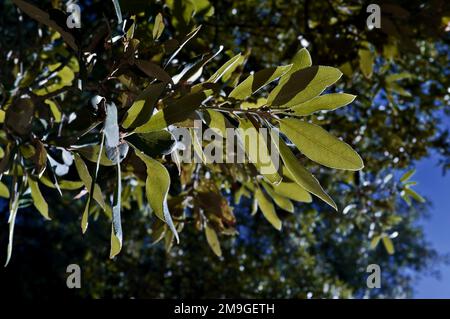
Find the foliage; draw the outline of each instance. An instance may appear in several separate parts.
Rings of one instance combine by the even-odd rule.
[[[11,235],[18,208],[34,204],[44,217],[53,217],[61,208],[55,204],[55,189],[67,200],[85,198],[83,207],[70,200],[79,213],[83,232],[94,224],[104,225],[105,216],[112,224],[110,257],[114,257],[122,247],[121,214],[124,218],[124,236],[133,238],[126,256],[104,266],[123,269],[140,258],[143,265],[157,257],[143,258],[133,246],[148,247],[147,231],[136,231],[127,217],[131,214],[149,230],[153,242],[163,241],[168,251],[180,230],[181,246],[170,253],[189,252],[182,260],[172,257],[168,263],[182,263],[192,271],[206,253],[193,254],[199,248],[197,229],[216,255],[225,255],[208,274],[216,282],[240,278],[239,285],[229,284],[222,296],[258,296],[254,278],[259,278],[266,296],[334,296],[347,296],[360,293],[364,281],[356,282],[354,272],[363,272],[368,259],[384,265],[393,281],[387,291],[366,293],[395,296],[409,292],[409,276],[400,274],[403,266],[422,268],[434,255],[421,240],[421,232],[412,225],[421,198],[406,179],[399,182],[393,169],[405,169],[432,149],[439,149],[447,166],[448,144],[445,131],[440,131],[437,110],[448,104],[446,66],[448,55],[441,32],[446,12],[439,3],[419,11],[420,0],[381,8],[397,12],[383,15],[382,32],[366,30],[364,4],[346,5],[339,2],[221,1],[212,6],[208,1],[173,1],[148,5],[120,1],[121,15],[114,8],[95,4],[83,6],[83,12],[96,18],[83,19],[82,30],[66,30],[61,11],[52,10],[48,17],[18,1],[13,2],[43,26],[36,37],[36,22],[23,14],[24,25],[10,26],[2,40],[2,80],[3,151],[2,170],[6,187],[1,196],[11,194]],[[205,127],[215,127],[222,132],[225,127],[276,127],[295,145],[279,140],[283,167],[276,174],[263,174],[259,165],[176,165],[168,155],[175,146],[169,133],[174,125],[194,131],[193,120],[200,118]],[[346,207],[337,214],[320,204],[292,204],[312,201],[309,192],[333,207]],[[259,207],[262,214],[281,234],[266,229],[259,216],[247,217]],[[226,272],[227,266],[236,271],[243,265],[255,273],[244,278]],[[361,173],[362,160],[348,145],[326,132],[336,133],[361,152],[366,167]],[[190,273],[166,265],[174,275],[172,286]],[[340,68],[312,65],[308,51],[298,47],[308,41],[314,61]],[[345,171],[326,170],[299,158],[297,148],[305,156],[321,165]],[[32,41],[24,45],[11,40],[18,31]],[[248,242],[240,237],[224,241],[223,236],[245,232]],[[275,287],[268,287],[288,274],[288,283]],[[109,287],[92,287],[91,291],[103,296]],[[392,256],[374,249],[380,241]],[[178,293],[186,297],[196,290],[192,286]],[[4,12],[13,10],[13,5],[6,2]],[[295,250],[298,263],[288,260]],[[163,296],[178,296],[168,288]],[[62,4],[53,0],[52,7],[62,9]],[[159,282],[152,272],[147,281]],[[205,288],[204,297],[217,287]],[[251,255],[250,265],[240,259]],[[226,48],[226,52],[216,52],[220,44]],[[48,211],[44,198],[55,208]],[[398,201],[401,195],[412,207]],[[118,24],[119,15],[125,19],[123,25]],[[34,202],[27,200],[29,188]],[[104,227],[96,230],[104,237]],[[335,287],[325,293],[325,285]],[[246,147],[248,158],[254,156]],[[422,55],[432,58],[430,64]],[[138,285],[130,284],[130,292]]]

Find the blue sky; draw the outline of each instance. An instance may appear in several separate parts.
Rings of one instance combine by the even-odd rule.
[[[431,242],[435,249],[441,254],[450,253],[450,171],[443,177],[441,168],[436,165],[438,160],[436,156],[432,156],[418,162],[416,166],[417,171],[413,179],[419,182],[415,189],[422,195],[425,196],[432,202],[431,215],[430,219],[421,221],[426,233],[427,240]],[[415,298],[450,298],[450,265],[440,265],[440,269],[442,273],[442,277],[440,281],[430,276],[424,277],[416,283],[415,292]],[[446,126],[450,128],[450,120],[447,116],[446,121]]]

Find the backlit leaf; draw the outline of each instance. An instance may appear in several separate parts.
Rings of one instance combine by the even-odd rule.
[[[299,160],[297,159],[287,145],[280,139],[278,147],[279,152],[285,166],[292,176],[295,182],[299,184],[302,188],[318,197],[328,204],[336,210],[337,210],[337,206],[329,195],[325,192],[316,178],[300,164]]]
[[[349,145],[328,133],[319,126],[295,119],[280,119],[280,129],[297,147],[305,156],[318,163],[328,167],[347,170],[361,170],[364,166],[362,159]]]
[[[163,17],[161,13],[158,13],[158,14],[155,19],[153,30],[153,39],[157,39],[160,37],[164,30],[164,24]]]
[[[270,92],[267,103],[270,106],[287,108],[305,102],[319,95],[328,87],[336,82],[342,76],[342,72],[338,69],[326,66],[312,66],[294,72],[285,83],[279,84]]]
[[[29,178],[28,181],[29,186],[31,190],[31,194],[33,201],[33,203],[36,208],[41,214],[45,219],[50,220],[50,218],[48,212],[48,205],[45,199],[42,194],[38,185],[38,182],[34,180],[31,178]]]
[[[354,95],[343,93],[333,93],[319,96],[312,99],[303,103],[296,105],[290,108],[295,115],[302,116],[307,116],[315,112],[320,111],[331,111],[349,104],[354,100],[356,96]]]
[[[233,90],[229,95],[230,98],[240,99],[242,100],[247,98],[251,95],[256,92],[263,87],[268,84],[275,80],[284,74],[290,69],[292,65],[286,65],[288,66],[283,66],[268,68],[257,72],[249,76],[235,88]]]
[[[177,242],[179,242],[178,233],[174,224],[168,208],[167,201],[168,192],[169,190],[171,181],[170,176],[166,168],[162,164],[136,149],[136,154],[145,164],[147,168],[146,191],[147,199],[151,207],[157,216],[157,217],[166,222],[176,238]]]
[[[218,257],[222,256],[222,253],[220,245],[216,231],[211,227],[206,224],[205,227],[205,233],[207,241],[212,250]]]
[[[386,250],[390,255],[394,254],[395,251],[393,243],[391,239],[387,236],[383,236],[382,239],[384,246]]]
[[[266,196],[262,191],[261,189],[257,188],[255,194],[255,198],[264,216],[272,225],[272,226],[278,230],[281,230],[282,226],[282,222],[281,221],[277,215],[273,204]]]

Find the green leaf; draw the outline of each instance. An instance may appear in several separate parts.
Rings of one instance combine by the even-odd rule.
[[[165,27],[162,14],[160,13],[159,12],[155,19],[153,30],[153,39],[155,40],[159,39],[159,38],[163,32]]]
[[[267,102],[269,106],[287,108],[305,102],[319,95],[328,87],[336,82],[342,76],[342,72],[335,68],[324,66],[312,66],[294,72],[285,83],[277,85],[269,94]]]
[[[373,70],[374,59],[373,55],[370,50],[365,49],[361,49],[358,51],[360,68],[363,74],[366,78],[371,78]]]
[[[46,99],[44,102],[49,106],[52,114],[54,118],[55,123],[60,123],[62,118],[62,113],[61,111],[55,102],[49,99]]]
[[[122,191],[121,174],[120,163],[117,163],[117,181],[116,188],[114,194],[113,200],[112,215],[112,224],[111,241],[110,258],[113,258],[121,251],[123,238],[121,220],[121,197]]]
[[[402,176],[400,179],[400,181],[404,183],[405,182],[409,180],[415,173],[417,171],[414,169],[412,169],[408,171],[404,174]]]
[[[310,115],[315,112],[320,111],[331,111],[349,104],[357,97],[354,95],[343,93],[333,93],[331,94],[321,95],[303,103],[294,106],[290,108],[295,115],[302,116],[306,116]]]
[[[122,123],[122,127],[131,129],[142,125],[146,123],[151,117],[154,107],[165,88],[168,83],[157,83],[151,84],[139,95],[131,106],[127,111],[125,115],[124,119]]]
[[[281,221],[278,217],[275,211],[274,205],[273,204],[259,188],[257,188],[255,194],[255,198],[264,216],[271,225],[278,230],[281,230],[282,226],[282,222]]]
[[[91,193],[90,193],[92,185],[92,178],[85,163],[82,159],[78,154],[74,153],[74,160],[77,171],[86,188],[89,193],[90,194],[88,195],[93,197],[103,210],[106,210],[106,204],[105,202],[99,185],[96,183],[94,187],[94,192],[92,196]]]
[[[292,202],[287,198],[277,193],[272,186],[271,186],[263,181],[262,184],[264,188],[268,194],[277,205],[281,208],[289,212],[294,212],[294,206]]]
[[[280,78],[279,86],[280,85],[282,85],[286,83],[289,79],[292,74],[297,71],[312,66],[312,62],[311,57],[307,49],[305,48],[301,48],[295,55],[291,61],[292,65],[291,69]]]
[[[387,236],[383,236],[382,239],[384,246],[386,250],[390,255],[394,254],[395,250],[394,251],[394,246],[392,240]]]
[[[91,162],[96,163],[99,157],[99,153],[101,148],[100,145],[91,145],[84,147],[75,150],[80,154],[86,159]],[[100,161],[99,163],[103,166],[114,166],[115,164],[106,156],[106,152],[104,148],[102,148],[102,152],[100,157]]]
[[[328,167],[346,170],[361,170],[364,166],[361,157],[346,143],[331,135],[320,127],[303,121],[290,118],[292,119],[283,119],[279,120],[280,124],[280,129],[297,147],[305,156],[318,163]]]
[[[404,190],[406,194],[413,198],[415,200],[422,203],[425,202],[425,199],[420,195],[411,189],[409,188],[405,188]]]
[[[222,252],[216,231],[211,227],[206,224],[205,227],[205,233],[207,241],[210,247],[216,256],[217,255],[218,257],[222,256]]]
[[[375,236],[374,236],[370,243],[370,247],[371,249],[375,249],[377,246],[381,238],[381,236],[379,235]]]
[[[337,210],[337,206],[332,199],[323,189],[320,184],[314,176],[301,165],[299,161],[294,155],[286,144],[280,139],[278,147],[279,152],[286,168],[292,176],[295,182],[299,184],[302,188],[311,193],[315,195],[321,199],[336,210]]]
[[[125,138],[127,142],[131,143],[135,147],[148,156],[153,157],[170,154],[173,148],[175,141],[171,133],[165,130],[152,132],[139,134],[140,133],[133,134]]]
[[[255,128],[249,120],[244,119],[240,119],[239,124],[239,136],[244,150],[251,163],[253,163],[262,176],[264,176],[270,183],[275,185],[281,182],[282,178],[278,172],[278,168],[272,160],[267,144],[270,140],[269,135],[266,141],[262,134]]]
[[[136,155],[145,163],[147,168],[146,191],[147,199],[151,207],[157,216],[157,217],[166,222],[176,238],[177,242],[179,242],[179,237],[168,208],[167,202],[167,198],[170,186],[170,176],[166,168],[160,163],[136,149],[135,150]]]
[[[46,12],[32,5],[25,1],[21,0],[13,0],[13,3],[18,6],[21,10],[31,17],[39,22],[44,24],[58,32],[64,40],[74,51],[78,51],[78,47],[76,43],[73,35],[65,30],[67,26],[59,26],[55,21],[50,19],[50,15]]]
[[[29,186],[31,191],[31,195],[33,200],[33,203],[36,208],[41,214],[45,219],[50,220],[50,218],[48,212],[48,205],[39,188],[38,184],[39,183],[31,178],[29,178],[28,181]]]
[[[218,82],[221,78],[226,78],[230,76],[235,70],[239,65],[243,63],[241,52],[233,57],[218,69],[206,82],[210,82],[214,83]]]
[[[10,193],[8,187],[2,182],[0,182],[0,197],[7,198],[9,198],[10,197]]]
[[[226,138],[226,128],[231,126],[221,112],[210,109],[205,109],[204,114],[205,121],[209,128],[213,129],[223,137]]]
[[[287,72],[288,72],[292,65],[288,65],[286,66],[272,67],[257,72],[249,76],[242,82],[236,87],[233,90],[228,97],[242,100],[247,98],[260,89],[278,78]]]
[[[296,183],[295,182],[287,181],[283,178],[283,181],[277,185],[273,186],[275,192],[283,196],[296,201],[301,202],[309,203],[312,202],[312,198],[310,194]]]
[[[203,91],[184,96],[181,98],[169,104],[169,105],[152,116],[148,122],[143,125],[136,128],[135,131],[137,133],[146,133],[154,131],[158,131],[162,130],[170,125],[180,122],[188,118],[201,104],[205,99],[208,95]]]

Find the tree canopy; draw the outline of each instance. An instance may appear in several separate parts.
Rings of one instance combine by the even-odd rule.
[[[17,226],[31,233],[20,237],[39,246],[50,245],[45,254],[50,261],[62,254],[53,268],[62,267],[70,256],[76,256],[90,282],[80,294],[89,296],[192,297],[296,297],[409,296],[412,276],[404,269],[424,270],[439,257],[426,241],[415,221],[427,211],[425,200],[414,191],[414,162],[433,152],[439,152],[444,173],[449,164],[448,129],[440,123],[448,113],[448,40],[449,10],[444,1],[403,1],[381,3],[381,29],[367,28],[367,3],[355,1],[217,1],[198,0],[142,1],[80,2],[81,28],[69,28],[67,11],[63,1],[30,1],[14,0],[1,3],[1,106],[1,196],[9,199],[8,230],[0,235],[7,248],[8,271],[20,273],[16,245],[29,246],[28,242],[16,244],[14,230]],[[214,128],[217,136],[240,141],[246,159],[245,163],[209,163],[201,151],[213,142],[198,138],[199,129]],[[365,268],[372,263],[380,264],[387,282],[380,290],[365,289]],[[188,132],[197,162],[187,163],[179,158],[180,143],[176,131],[182,127]],[[264,162],[256,155],[253,143],[280,155],[279,167],[274,161]],[[237,136],[226,136],[226,129],[235,128]],[[268,129],[269,137],[263,138],[261,129]],[[38,228],[45,235],[33,238]],[[243,133],[253,130],[249,141]]]

